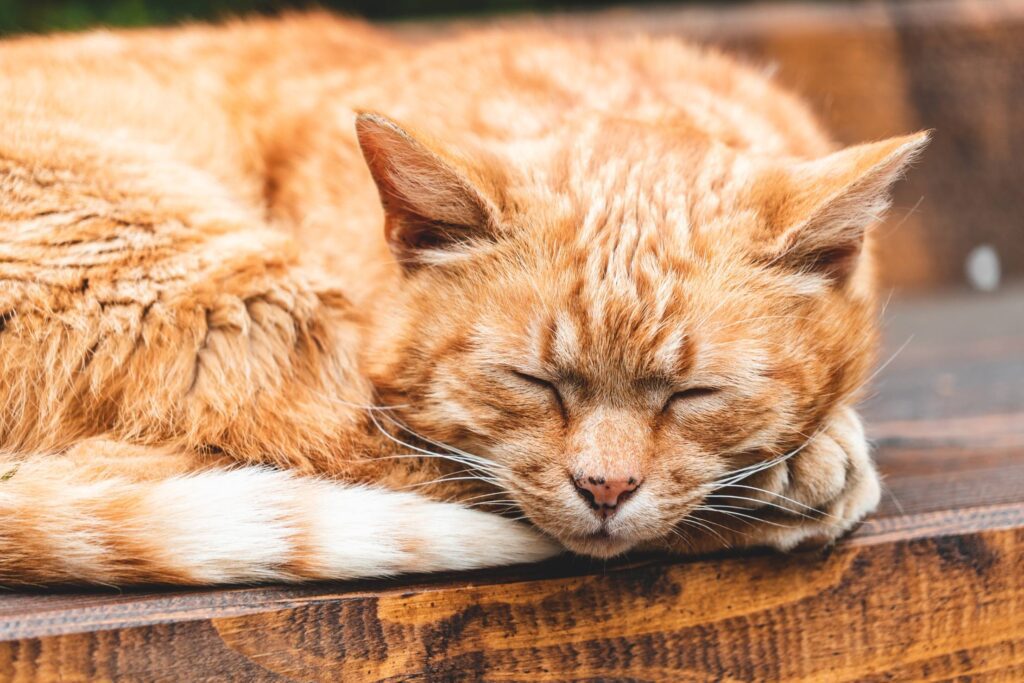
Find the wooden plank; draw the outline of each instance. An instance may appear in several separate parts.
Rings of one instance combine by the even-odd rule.
[[[918,444],[932,448],[938,446],[1004,442],[1008,448],[1021,442],[1021,416],[1024,406],[1024,287],[1017,285],[996,296],[968,296],[951,292],[905,299],[887,311],[884,330],[887,341],[880,358],[883,363],[896,356],[874,383],[871,397],[862,405],[872,438],[885,443]]]
[[[1019,578],[1024,570],[1024,510],[1019,504],[1006,513],[1001,528],[972,533],[931,535],[945,526],[923,527],[929,535],[846,544],[830,556],[740,557],[693,563],[656,563],[575,577],[483,585],[475,584],[296,600],[261,612],[12,641],[0,644],[0,679],[17,681],[44,679],[79,680],[125,679],[238,680],[583,680],[593,677],[628,677],[632,680],[702,680],[725,673],[733,680],[905,680],[969,674],[1009,680],[1024,671],[1024,591]]]

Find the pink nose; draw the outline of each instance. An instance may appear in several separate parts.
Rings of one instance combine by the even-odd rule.
[[[641,482],[635,477],[609,479],[604,477],[584,475],[573,479],[574,484],[578,492],[590,505],[597,512],[604,518],[610,517],[636,490]]]

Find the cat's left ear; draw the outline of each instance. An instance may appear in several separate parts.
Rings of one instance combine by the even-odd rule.
[[[472,170],[465,161],[432,149],[389,118],[374,113],[360,113],[356,120],[357,137],[365,160],[378,189],[385,214],[385,236],[394,255],[407,270],[426,263],[440,264],[472,252],[473,246],[491,240],[497,232],[499,210],[478,182],[472,180]]]
[[[816,272],[840,283],[852,274],[863,246],[866,229],[879,220],[890,204],[891,187],[929,142],[930,132],[920,133],[847,148],[816,160],[796,163],[773,171],[761,179],[758,205],[768,234],[769,250],[763,256],[773,264],[786,265],[807,272]]]

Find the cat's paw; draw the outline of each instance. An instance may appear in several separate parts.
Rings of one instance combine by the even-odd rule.
[[[852,408],[844,408],[839,410],[802,450],[766,476],[761,484],[765,492],[753,492],[762,503],[758,511],[765,519],[750,530],[748,544],[770,546],[783,551],[827,545],[851,530],[878,506],[881,490],[878,474],[870,457],[868,445],[860,419]]]
[[[852,529],[877,507],[880,497],[880,481],[871,458],[861,422],[854,409],[842,408],[795,454],[773,467],[736,482],[733,486],[717,490],[709,496],[703,512],[693,518],[709,530],[699,538],[687,538],[687,549],[704,552],[724,547],[765,546],[784,551],[827,546]]]

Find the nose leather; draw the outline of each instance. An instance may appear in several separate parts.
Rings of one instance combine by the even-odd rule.
[[[605,517],[610,516],[638,487],[640,483],[636,477],[631,477],[610,479],[602,476],[583,475],[574,479],[574,483],[581,496],[597,511]]]

